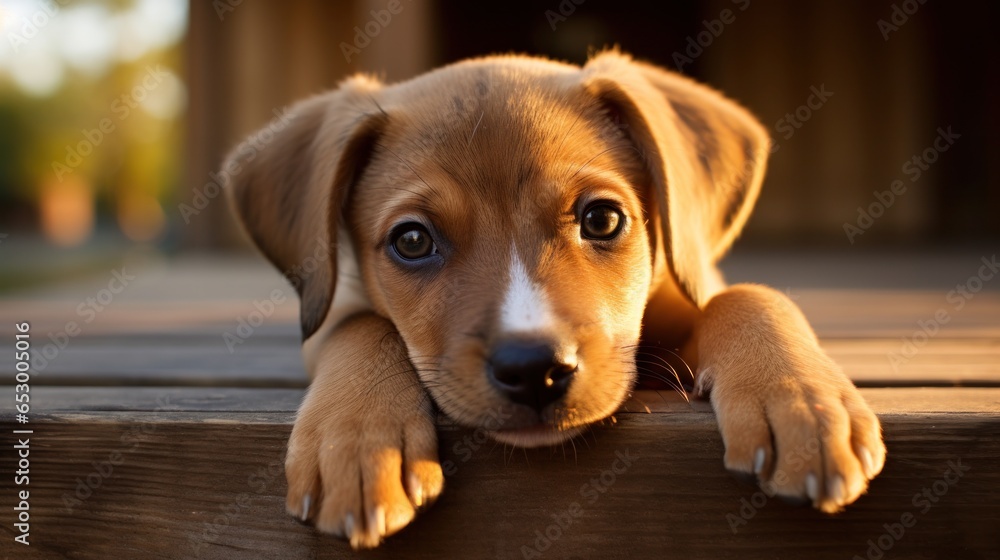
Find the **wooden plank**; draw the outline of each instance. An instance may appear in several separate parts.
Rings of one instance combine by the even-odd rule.
[[[1000,314],[1000,293],[984,290],[962,304],[960,309],[947,295],[952,288],[940,291],[917,291],[901,289],[797,289],[793,287],[787,291],[793,300],[800,306],[820,337],[841,338],[883,337],[888,338],[912,337],[922,328],[918,325],[934,323],[936,316],[941,315],[944,319],[936,336],[952,338],[1000,338],[1000,324],[996,319]]]
[[[881,415],[902,415],[945,414],[949,413],[962,414],[987,414],[995,416],[1000,415],[1000,389],[992,388],[950,388],[946,389],[926,388],[880,388],[878,389],[861,389],[861,393],[875,412]]]
[[[154,344],[132,343],[114,339],[91,345],[84,341],[69,345],[50,361],[45,361],[43,369],[34,368],[37,374],[33,379],[33,385],[167,385],[277,387],[305,387],[308,381],[298,344],[248,344],[239,347],[231,354],[220,338],[215,338],[212,344],[171,344],[168,339]],[[8,363],[4,369],[13,371],[13,352],[3,357]],[[14,382],[13,375],[4,375],[1,383],[10,384]]]
[[[869,387],[882,386],[1000,386],[1000,339],[990,338],[941,338],[927,340],[908,338],[833,339],[821,339],[822,346],[830,355],[858,385]]]
[[[550,541],[544,557],[561,557],[798,558],[848,558],[865,555],[868,547],[909,512],[917,522],[898,539],[887,537],[893,557],[991,557],[997,549],[1000,520],[1000,426],[996,389],[883,389],[864,392],[881,413],[890,452],[887,466],[868,494],[846,512],[831,518],[775,500],[735,480],[721,467],[722,446],[712,415],[703,412],[621,413],[616,424],[597,427],[572,446],[515,452],[491,443],[476,445],[477,433],[442,425],[441,457],[455,466],[443,498],[410,527],[367,556],[374,558],[524,558],[524,547],[535,546],[539,534],[559,535]],[[33,417],[31,449],[31,548],[9,548],[13,527],[4,523],[5,551],[20,558],[99,558],[127,556],[147,558],[354,558],[344,543],[320,535],[283,514],[283,452],[293,418],[292,412],[199,412],[204,403],[187,402],[188,411],[56,413]],[[565,529],[553,529],[554,519],[577,503],[583,512]],[[945,472],[958,461],[968,471],[952,485],[946,483]],[[13,479],[0,478],[0,496],[14,496]],[[14,471],[13,454],[2,453],[0,472]],[[617,475],[611,470],[621,453],[633,458]],[[925,489],[941,491],[933,504],[917,496]],[[0,424],[5,433],[15,427],[7,414]]]
[[[81,337],[73,340],[40,370],[34,383],[50,385],[110,385],[304,387],[307,381],[297,339],[277,329],[257,331],[231,353],[222,338],[220,330],[192,333],[171,333]],[[1000,338],[967,339],[933,338],[921,347],[909,347],[903,339],[833,339],[822,339],[823,346],[855,382],[866,387],[891,386],[1000,386]],[[0,371],[13,371],[13,353],[2,353],[0,357]],[[13,383],[12,376],[1,376],[0,385]]]
[[[84,413],[84,417],[91,418],[90,412],[123,413],[119,418],[127,420],[129,412],[157,412],[167,419],[176,418],[175,413],[196,413],[295,412],[305,393],[304,389],[218,387],[61,387],[39,386],[31,389],[33,412],[53,415]],[[861,393],[877,413],[897,415],[952,412],[957,413],[1000,413],[1000,388],[862,388]],[[694,398],[688,401],[674,391],[639,390],[622,406],[618,414],[679,413],[712,413],[708,401]],[[13,402],[14,387],[0,387],[0,402]]]
[[[941,309],[948,313],[949,322],[942,327],[941,337],[1000,337],[1000,282],[993,280],[982,283],[982,289],[960,305],[947,294],[977,273],[981,257],[993,253],[917,254],[898,255],[855,253],[807,252],[787,253],[739,251],[722,262],[730,282],[763,282],[785,292],[802,307],[822,337],[899,337],[912,335],[919,320],[928,321]],[[284,325],[294,338],[298,304],[290,287],[263,259],[254,257],[186,257],[166,261],[152,260],[125,263],[124,269],[136,279],[84,329],[87,334],[183,329],[206,325],[224,328],[235,323],[237,317],[252,312],[254,299],[267,299],[274,289],[280,290],[289,298],[276,308],[266,325]],[[106,286],[114,270],[40,289],[0,296],[0,335],[15,321],[31,320],[37,324],[37,332],[58,331],[69,321],[81,321],[77,306]]]
[[[830,248],[809,250],[788,250],[738,247],[720,263],[729,283],[746,282],[762,283],[782,288],[788,286],[811,289],[884,290],[892,291],[909,290],[944,293],[977,274],[984,258],[988,259],[997,253],[996,247],[985,247],[978,251],[973,247],[960,249],[950,248],[944,251],[923,249],[918,251],[895,250],[885,251],[867,251],[851,248],[847,251],[837,251]],[[996,292],[1000,287],[987,283],[984,288]]]
[[[295,412],[305,393],[304,389],[224,387],[66,387],[41,385],[31,387],[31,408],[36,413],[151,412],[156,411],[168,413],[183,412],[224,412],[228,413],[261,412]],[[14,402],[14,386],[0,387],[0,402]]]
[[[71,322],[80,328],[81,336],[111,336],[141,334],[152,336],[161,333],[180,335],[203,334],[218,338],[224,330],[235,330],[240,318],[246,319],[254,311],[253,302],[267,297],[268,291],[245,299],[207,302],[182,298],[171,302],[119,302],[107,307],[100,313],[93,313],[87,306],[76,312],[82,300],[36,302],[31,300],[14,302],[0,301],[4,308],[0,310],[1,332],[12,332],[14,322],[29,321],[32,325],[32,330],[44,337],[72,330]],[[298,301],[289,287],[288,299],[273,312],[259,328],[264,332],[274,329],[289,338],[298,339]]]
[[[69,322],[77,323],[83,331],[42,368],[36,384],[201,386],[256,386],[303,387],[306,381],[299,352],[298,304],[285,282],[261,260],[249,258],[206,259],[188,257],[169,262],[149,261],[123,265],[136,279],[89,323],[77,310],[80,304],[106,286],[110,273],[42,290],[0,298],[0,335],[7,335],[15,321],[31,320],[38,347],[50,354]],[[735,280],[787,278],[788,286],[776,285],[801,305],[818,330],[825,347],[857,383],[864,386],[997,386],[1000,382],[1000,295],[989,283],[959,310],[945,296],[960,264],[974,263],[971,255],[941,255],[874,258],[821,255],[750,255],[735,258],[739,274],[729,275]],[[255,311],[253,301],[266,299],[274,289],[287,297],[231,354],[221,335],[235,331],[239,321]],[[949,320],[924,344],[917,322],[930,320],[943,310]],[[0,372],[13,371],[13,352],[0,353]],[[911,290],[871,289],[885,284],[887,277]],[[0,383],[11,383],[10,376],[0,376]],[[892,273],[897,267],[907,274]]]
[[[0,332],[7,332],[15,321],[31,321],[38,333],[60,332],[70,320],[80,323],[86,335],[144,332],[153,333],[164,331],[182,333],[201,328],[220,335],[222,330],[234,328],[239,317],[245,317],[254,311],[253,301],[268,298],[272,289],[279,289],[287,297],[263,323],[268,327],[278,327],[288,337],[297,338],[298,302],[291,288],[278,281],[262,285],[254,290],[241,290],[215,300],[204,299],[163,286],[164,290],[173,290],[173,300],[162,296],[158,301],[140,293],[114,302],[87,324],[82,323],[90,314],[77,313],[78,306],[96,292],[80,290],[76,295],[63,294],[46,299],[41,296],[29,298],[0,298]],[[936,292],[899,290],[827,289],[775,286],[787,293],[804,311],[818,334],[824,338],[907,337],[919,330],[918,321],[930,322],[940,309],[948,313],[948,322],[942,325],[940,337],[981,337],[1000,338],[1000,326],[995,319],[1000,313],[1000,293],[981,291],[961,309],[956,309],[946,298],[947,291]],[[211,277],[217,270],[210,267],[204,271],[205,283],[217,283]]]
[[[966,414],[987,414],[1000,415],[1000,388],[862,388],[860,392],[875,412],[880,415],[902,416],[945,413]],[[618,414],[650,412],[655,413],[711,413],[711,409],[706,400],[693,399],[689,402],[684,401],[681,396],[674,392],[643,390],[635,393]]]

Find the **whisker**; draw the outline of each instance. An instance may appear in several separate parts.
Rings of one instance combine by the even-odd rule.
[[[661,357],[654,354],[648,354],[644,353],[643,355],[647,355],[651,357],[659,360],[659,362],[655,362],[645,359],[637,358],[636,360],[637,364],[645,364],[645,365],[662,367],[673,374],[677,384],[675,387],[671,381],[667,383],[673,387],[684,397],[686,401],[690,403],[689,397],[683,387],[683,383],[680,379],[676,369],[671,364]],[[667,380],[660,378],[662,380],[666,383]]]
[[[429,189],[432,187],[415,171],[411,164],[402,158],[385,145],[384,144],[376,143],[376,146],[385,150],[397,158],[402,163]]]
[[[568,129],[562,140],[557,148],[553,153],[559,153],[563,147],[578,123],[579,123],[583,115],[583,111],[579,111],[581,112],[577,112],[577,116],[576,118]]]
[[[599,157],[611,151],[619,149],[628,149],[632,150],[637,151],[633,146],[627,145],[619,145],[617,146],[613,146],[603,150],[585,162],[574,174],[570,176],[568,180],[572,180],[574,178],[585,168],[592,162]]]
[[[469,146],[479,128],[481,122],[485,114],[485,111],[483,111],[480,116],[476,123],[472,132],[467,142],[467,147]]]

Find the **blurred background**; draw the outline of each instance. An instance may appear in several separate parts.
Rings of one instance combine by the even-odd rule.
[[[715,86],[759,116],[778,144],[756,212],[737,248],[887,253],[996,247],[1000,236],[1000,176],[994,163],[1000,150],[1000,96],[995,3],[905,0],[883,1],[708,0],[691,2],[566,0],[468,2],[437,0],[287,0],[279,3],[254,0],[1,0],[0,9],[0,291],[105,268],[134,251],[169,255],[248,251],[223,200],[204,188],[226,150],[299,98],[334,86],[346,75],[364,71],[399,81],[464,57],[500,52],[526,52],[582,63],[593,50],[612,45]]]

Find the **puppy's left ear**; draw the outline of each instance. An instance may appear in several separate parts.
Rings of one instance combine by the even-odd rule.
[[[695,305],[702,307],[713,295],[714,264],[728,250],[747,220],[760,190],[770,146],[767,132],[746,110],[717,92],[682,76],[632,59],[614,50],[593,57],[583,69],[584,85],[606,108],[624,121],[620,124],[639,150],[653,182],[651,193],[658,215],[649,218],[658,222],[659,243],[678,284]]]

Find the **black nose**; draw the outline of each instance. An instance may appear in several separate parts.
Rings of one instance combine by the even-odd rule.
[[[497,345],[489,359],[488,372],[491,383],[513,402],[530,406],[539,411],[547,405],[557,400],[566,393],[576,370],[576,366],[564,363],[556,358],[554,349],[550,345],[536,342],[506,341]]]

